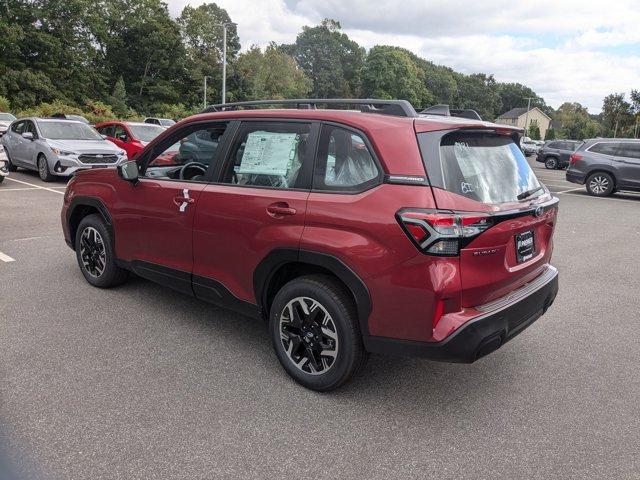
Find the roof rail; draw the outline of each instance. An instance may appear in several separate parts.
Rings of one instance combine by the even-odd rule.
[[[470,109],[450,109],[449,105],[443,104],[432,106],[420,111],[420,114],[425,114],[445,116],[450,116],[471,119],[478,120],[482,120],[481,116],[474,110]]]
[[[256,107],[272,105],[289,106],[293,106],[298,109],[316,109],[318,105],[341,105],[347,107],[354,107],[364,113],[376,113],[380,114],[407,117],[417,117],[418,115],[412,105],[407,100],[360,99],[283,99],[281,100],[268,100],[246,101],[211,105],[204,109],[202,113],[216,112],[230,110],[235,110],[246,107]]]

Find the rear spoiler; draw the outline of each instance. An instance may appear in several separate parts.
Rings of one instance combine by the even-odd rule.
[[[443,104],[432,106],[420,111],[420,114],[424,114],[446,116],[450,116],[470,119],[475,120],[482,120],[481,116],[474,110],[470,109],[450,109],[449,105]]]

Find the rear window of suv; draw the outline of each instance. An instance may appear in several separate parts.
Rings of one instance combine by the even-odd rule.
[[[520,193],[540,187],[540,184],[517,144],[509,137],[491,134],[456,133],[445,136],[442,140],[440,148],[440,155],[443,178],[443,187],[448,191],[487,204],[515,202]]]

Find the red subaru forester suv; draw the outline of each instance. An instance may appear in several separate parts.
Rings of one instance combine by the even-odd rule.
[[[406,100],[333,100],[250,101],[214,106],[173,126],[150,143],[135,160],[111,169],[102,168],[79,172],[67,186],[61,217],[66,242],[75,251],[82,274],[95,287],[111,287],[124,282],[129,271],[198,298],[267,320],[275,352],[284,369],[300,384],[319,391],[333,390],[351,378],[363,365],[369,353],[415,355],[437,360],[470,363],[500,347],[539,318],[554,301],[558,287],[558,272],[550,263],[559,201],[537,179],[518,147],[522,130],[482,121],[473,110],[457,111],[442,105],[417,113]],[[180,142],[187,137],[202,143],[202,149],[180,149]],[[284,109],[255,109],[266,104],[280,104]],[[172,165],[166,165],[166,152],[172,152]]]

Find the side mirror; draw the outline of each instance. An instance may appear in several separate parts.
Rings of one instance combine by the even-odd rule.
[[[22,137],[29,140],[33,140],[34,138],[34,136],[32,132],[23,132],[22,135]]]
[[[120,141],[125,142],[129,141],[128,140],[128,138],[126,134],[121,134],[117,137]]]
[[[134,161],[128,161],[117,166],[118,175],[124,180],[130,182],[135,186],[138,182],[139,172],[137,163]]]

